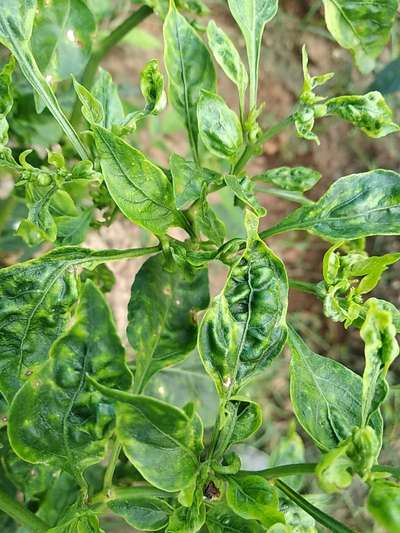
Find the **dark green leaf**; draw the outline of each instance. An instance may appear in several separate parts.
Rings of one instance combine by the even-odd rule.
[[[154,373],[167,366],[173,365],[183,360],[188,353],[196,346],[197,328],[196,313],[200,310],[206,308],[209,302],[208,279],[207,269],[192,270],[189,266],[187,269],[177,266],[173,272],[164,269],[165,260],[163,254],[158,254],[145,262],[136,276],[131,291],[131,298],[128,308],[128,338],[136,353],[135,389],[140,391]]]
[[[100,383],[123,389],[130,388],[131,375],[124,362],[124,350],[116,333],[115,325],[109,308],[102,294],[91,281],[87,281],[82,293],[74,322],[69,331],[58,339],[51,348],[49,361],[27,381],[15,397],[11,406],[8,430],[11,444],[20,457],[29,462],[50,464],[68,471],[79,479],[83,470],[90,465],[101,461],[105,454],[108,434],[112,427],[114,415],[112,405],[101,401],[101,395],[92,391],[86,380],[87,374],[95,377]]]
[[[391,94],[400,91],[400,58],[396,58],[385,66],[384,69],[379,72],[369,87],[369,90],[374,91],[378,91],[385,95]]]
[[[162,500],[154,497],[142,497],[138,496],[127,499],[117,499],[109,502],[108,507],[116,514],[120,516],[131,526],[142,531],[157,531],[163,528],[167,525],[172,509],[169,504]]]
[[[266,530],[255,520],[246,520],[235,513],[228,507],[223,504],[217,504],[211,506],[207,512],[206,521],[209,533],[261,533]]]
[[[164,25],[165,55],[164,60],[169,79],[169,94],[172,104],[185,121],[193,154],[196,161],[198,160],[198,144],[197,103],[202,89],[215,91],[215,70],[209,53],[206,47],[195,30],[177,10],[171,1],[169,12]]]
[[[236,514],[248,520],[255,519],[260,521],[264,527],[269,527],[278,522],[284,523],[284,515],[279,510],[279,500],[275,489],[265,479],[260,476],[242,473],[227,477],[227,486],[226,495],[227,503]]]
[[[362,381],[359,376],[335,360],[313,353],[295,331],[290,327],[289,334],[289,344],[292,356],[290,371],[290,387],[291,401],[296,417],[304,429],[312,438],[319,448],[326,451],[335,448],[352,433],[353,428],[361,426],[361,403]],[[382,420],[379,414],[372,416],[371,425],[380,437],[382,430]]]
[[[400,175],[390,170],[376,170],[365,173],[350,175],[337,180],[319,200],[314,205],[301,207],[271,229],[267,230],[263,235],[272,235],[295,229],[304,229],[328,239],[347,240],[373,235],[395,235],[400,234]]]
[[[192,483],[197,474],[199,466],[199,461],[198,457],[202,448],[203,428],[200,420],[195,414],[190,418],[185,412],[161,401],[149,397],[119,393],[115,398],[120,400],[117,405],[117,435],[127,457],[148,482],[161,489],[172,492],[178,491],[183,489]]]
[[[368,2],[348,2],[344,0],[324,0],[326,24],[330,32],[337,42],[344,48],[350,50],[359,69],[364,73],[371,71],[374,65],[374,59],[380,54],[388,40],[398,6],[396,0],[389,0],[383,3],[379,0],[372,0]]]
[[[202,90],[197,109],[197,114],[200,137],[207,149],[218,157],[232,160],[236,157],[243,143],[242,127],[236,113],[229,108],[221,97],[209,91]]]
[[[305,167],[280,167],[272,169],[266,171],[262,174],[254,177],[254,179],[268,183],[272,183],[277,186],[285,190],[304,192],[312,188],[321,178],[321,174],[317,171],[313,169]]]
[[[57,226],[57,244],[66,245],[74,245],[82,243],[84,241],[89,230],[93,215],[92,209],[87,208],[74,216],[70,216],[66,215],[55,217],[55,222]]]
[[[246,211],[248,236],[246,249],[241,257],[232,267],[224,289],[215,299],[203,319],[199,335],[199,351],[207,372],[212,376],[221,395],[229,394],[241,387],[247,380],[265,369],[272,359],[280,353],[286,341],[286,318],[288,291],[287,275],[283,264],[257,235],[258,218]]]
[[[240,0],[228,0],[229,7],[232,14],[240,28],[245,39],[250,72],[250,108],[253,109],[257,103],[257,92],[261,45],[263,31],[266,23],[270,21],[276,14],[278,7],[278,0],[247,0],[245,4]]]
[[[172,154],[170,158],[170,169],[172,174],[176,205],[179,210],[187,206],[187,204],[196,200],[201,197],[202,188],[204,183],[209,184],[216,183],[220,176],[219,174],[211,170],[198,166],[195,162],[187,160],[176,154]]]
[[[35,58],[42,73],[46,76],[51,77],[51,81],[58,81],[69,79],[71,74],[79,76],[85,66],[90,55],[92,44],[92,35],[96,29],[95,21],[91,12],[83,0],[53,0],[49,3],[45,0],[37,0],[37,13],[34,23],[32,37],[32,47]]]
[[[368,510],[379,524],[385,528],[385,530],[391,533],[398,533],[400,530],[400,485],[397,484],[390,481],[381,480],[373,481],[368,497],[368,502],[367,504]]]
[[[202,192],[198,201],[190,208],[190,214],[195,232],[199,235],[205,235],[210,241],[218,246],[222,245],[225,239],[226,233],[226,228],[224,222],[220,219],[207,201],[207,185],[203,184]]]
[[[234,407],[234,427],[230,439],[230,445],[236,444],[244,441],[258,431],[262,424],[263,417],[260,405],[250,400],[233,397],[229,403]]]
[[[166,530],[167,533],[198,533],[205,522],[206,514],[205,506],[203,502],[198,503],[200,504],[195,503],[190,507],[181,506],[175,509],[174,513],[171,515],[168,526]]]
[[[138,150],[132,147],[115,135],[100,126],[94,126],[94,137],[101,166],[108,189],[115,202],[126,217],[132,221],[148,229],[158,235],[162,234],[171,226],[178,225],[178,215],[175,207],[172,186],[165,174]]]
[[[327,108],[327,115],[333,115],[349,122],[360,129],[368,136],[374,138],[380,138],[400,130],[399,126],[393,122],[393,115],[392,111],[381,94],[375,91],[361,96],[356,95],[348,96],[342,96],[330,99],[326,102]]]

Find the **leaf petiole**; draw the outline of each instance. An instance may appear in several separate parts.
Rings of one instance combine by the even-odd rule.
[[[47,532],[49,528],[47,524],[26,508],[11,498],[8,494],[1,490],[0,491],[0,509],[15,520],[19,524],[26,527],[31,531],[35,533],[43,533]]]

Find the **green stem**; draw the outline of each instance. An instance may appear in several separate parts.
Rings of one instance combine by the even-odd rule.
[[[288,127],[293,121],[292,114],[290,116],[282,120],[264,132],[261,136],[256,145],[252,145],[248,144],[245,150],[240,158],[237,162],[234,169],[234,174],[236,175],[240,173],[245,167],[249,161],[253,156],[257,150],[259,145],[264,143],[280,133]]]
[[[125,259],[129,259],[139,257],[156,253],[160,251],[161,249],[160,245],[157,246],[138,248],[118,250],[119,249],[102,250],[93,252],[90,256],[82,260],[81,262],[86,262],[94,260],[107,261],[120,260]]]
[[[103,59],[114,45],[118,43],[119,41],[153,12],[151,8],[145,5],[133,12],[128,18],[127,18],[106,37],[101,41],[95,49],[86,67],[82,77],[82,83],[89,91],[93,84],[97,69]],[[76,126],[79,122],[80,116],[80,106],[79,99],[76,99],[71,117],[71,123]]]
[[[133,487],[125,487],[123,488],[115,487],[111,490],[110,495],[110,499],[116,499],[125,498],[129,499],[131,497],[135,496],[166,498],[170,498],[174,495],[169,492],[166,492],[151,486],[137,486]]]
[[[293,202],[297,203],[301,205],[312,205],[314,202],[298,192],[288,191],[282,189],[271,187],[264,187],[256,186],[254,191],[267,194],[287,200]]]
[[[355,533],[355,531],[349,528],[332,517],[328,515],[310,503],[302,496],[278,478],[275,482],[275,486],[279,488],[289,499],[295,503],[311,516],[319,523],[324,526],[334,533]]]
[[[323,297],[322,296],[321,291],[317,284],[299,280],[289,279],[289,287],[306,293],[311,294],[319,298]]]
[[[7,494],[4,491],[0,490],[0,510],[4,512],[12,518],[19,524],[27,528],[34,533],[46,533],[50,527],[38,517],[13,499]]]
[[[122,447],[119,442],[117,438],[116,438],[113,444],[110,460],[107,466],[103,482],[103,494],[108,495],[111,489],[114,474],[118,460]]]

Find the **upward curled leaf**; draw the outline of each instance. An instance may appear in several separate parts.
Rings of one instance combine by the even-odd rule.
[[[83,470],[90,465],[100,461],[105,455],[107,439],[113,424],[114,414],[112,405],[101,400],[100,394],[95,392],[87,382],[86,374],[93,376],[100,382],[113,387],[126,389],[130,386],[131,374],[124,362],[124,350],[117,335],[111,313],[102,294],[91,281],[87,281],[83,289],[75,320],[69,331],[55,342],[51,349],[49,361],[26,383],[15,397],[11,407],[9,425],[9,436],[12,446],[21,458],[31,463],[48,463],[68,471],[80,479]]]
[[[288,284],[286,272],[282,263],[257,235],[257,217],[247,211],[247,222],[248,234],[246,250],[232,267],[224,289],[215,299],[203,319],[199,335],[199,350],[207,372],[212,376],[221,395],[228,395],[238,389],[250,378],[261,371],[281,352],[286,340],[286,318],[288,291]]]

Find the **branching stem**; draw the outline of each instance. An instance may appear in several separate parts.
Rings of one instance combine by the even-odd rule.
[[[6,493],[0,489],[0,510],[7,514],[19,524],[26,527],[31,531],[35,533],[46,533],[50,527],[38,517],[26,508],[12,498]]]

